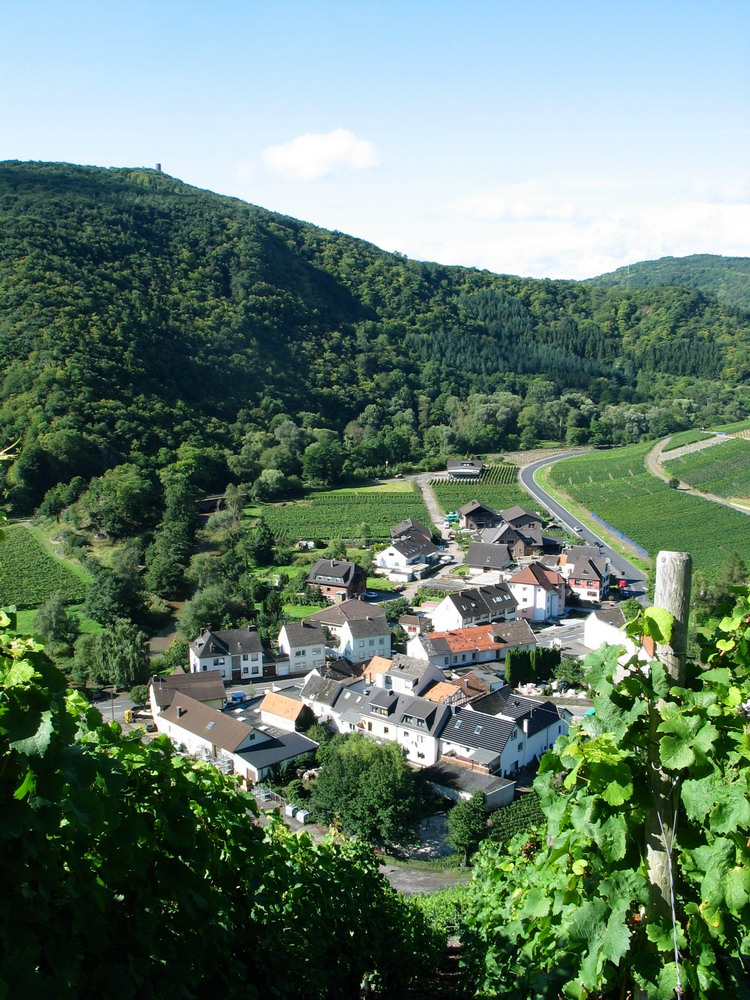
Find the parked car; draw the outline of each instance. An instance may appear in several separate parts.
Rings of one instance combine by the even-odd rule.
[[[147,722],[145,728],[147,733],[153,733],[157,731],[157,727],[155,723],[151,722]]]

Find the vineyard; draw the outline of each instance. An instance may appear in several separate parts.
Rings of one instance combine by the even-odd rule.
[[[550,468],[551,483],[645,548],[653,557],[661,549],[692,552],[695,567],[713,576],[731,553],[746,551],[750,545],[750,519],[737,511],[670,488],[645,470],[643,460],[652,443],[647,443],[585,457],[561,461]]]
[[[750,498],[750,442],[744,439],[738,438],[727,440],[719,446],[697,452],[675,459],[669,459],[668,455],[662,456],[662,461],[670,463],[664,466],[670,474],[698,489],[726,498]]]
[[[694,430],[688,430],[674,434],[664,448],[662,454],[665,454],[670,451],[713,437],[714,435],[703,431],[692,429]]]
[[[66,602],[76,604],[84,601],[86,594],[86,584],[81,580],[62,562],[49,555],[26,528],[14,525],[6,530],[3,544],[0,548],[0,605],[15,605],[20,609],[37,608],[47,600],[52,593],[60,592]]]
[[[514,465],[495,465],[490,467],[491,477],[484,473],[478,482],[466,483],[455,483],[437,482],[432,486],[438,502],[444,511],[456,510],[472,500],[477,500],[496,510],[505,510],[518,504],[522,507],[529,506],[529,495],[518,483],[518,467]]]
[[[385,491],[380,487],[330,491],[283,505],[269,505],[263,508],[263,516],[276,538],[289,543],[302,539],[358,538],[365,536],[370,539],[388,539],[391,528],[406,518],[412,518],[429,527],[432,520],[415,485],[409,483],[410,489],[404,491],[403,486],[393,491]]]
[[[538,796],[533,792],[524,795],[507,806],[499,809],[492,815],[492,825],[491,840],[498,842],[506,842],[518,833],[526,831],[534,827],[541,827],[545,825],[546,821],[539,804]]]

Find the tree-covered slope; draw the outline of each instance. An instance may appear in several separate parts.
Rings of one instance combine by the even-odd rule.
[[[681,258],[666,257],[655,260],[635,263],[589,280],[588,284],[619,288],[676,286],[695,289],[715,296],[723,306],[750,312],[750,258],[738,257],[728,257],[706,254],[697,254]]]
[[[232,475],[253,479],[263,467],[300,475],[302,449],[326,443],[324,429],[345,449],[340,467],[359,469],[459,450],[502,448],[526,428],[525,443],[564,427],[565,417],[535,411],[574,389],[579,416],[572,421],[584,438],[599,406],[668,396],[680,377],[679,396],[716,399],[750,372],[750,323],[722,309],[714,297],[684,288],[612,290],[570,282],[537,281],[416,262],[357,240],[188,186],[153,170],[10,162],[0,165],[0,341],[4,367],[0,406],[5,441],[17,440],[19,456],[8,477],[18,509],[35,505],[52,485],[77,475],[87,479],[125,461],[153,469],[172,461],[180,444],[213,449],[216,469],[226,460]],[[296,446],[267,435],[289,418],[307,433]]]

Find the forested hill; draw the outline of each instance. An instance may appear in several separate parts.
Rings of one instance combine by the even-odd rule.
[[[334,449],[337,471],[360,473],[384,462],[429,460],[450,453],[499,449],[574,430],[578,442],[615,435],[605,408],[623,406],[645,413],[651,400],[684,399],[667,422],[679,426],[749,402],[732,390],[750,374],[750,321],[698,290],[673,288],[610,289],[573,282],[537,281],[412,261],[362,242],[186,185],[153,170],[9,162],[0,165],[0,333],[4,371],[0,403],[4,442],[18,441],[18,457],[7,475],[16,509],[33,507],[54,483],[93,476],[123,462],[153,470],[174,461],[179,447],[203,448],[205,487],[229,477],[251,482],[265,468],[288,476],[303,473],[302,455],[313,444]]]
[[[721,304],[750,314],[750,258],[699,254],[681,258],[665,257],[657,260],[640,262],[620,268],[613,272],[590,279],[588,283],[613,288],[654,287],[674,286],[692,288],[716,296]]]

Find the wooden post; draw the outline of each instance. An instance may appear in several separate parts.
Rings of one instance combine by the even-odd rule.
[[[658,752],[660,715],[652,708],[650,715],[650,724],[648,782],[652,803],[646,817],[646,850],[650,888],[650,918],[671,920],[673,891],[672,848],[677,810],[679,806],[679,789],[674,786],[671,776],[662,770]],[[656,566],[655,606],[665,609],[673,615],[675,622],[671,640],[668,644],[657,644],[656,657],[665,667],[672,685],[684,686],[692,560],[688,553],[663,551],[658,554]]]

